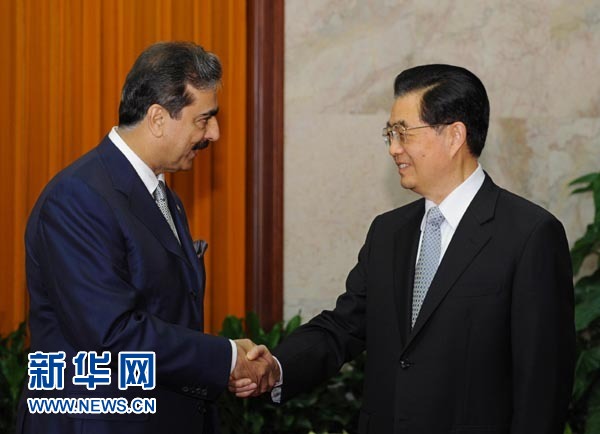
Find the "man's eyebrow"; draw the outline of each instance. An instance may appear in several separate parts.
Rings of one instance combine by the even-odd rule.
[[[403,120],[399,120],[401,121],[398,121],[393,124],[392,124],[388,121],[387,120],[386,125],[389,129],[390,128],[395,125],[403,125],[401,126],[406,127],[406,122]]]
[[[207,119],[211,117],[216,116],[219,111],[219,107],[217,107],[213,109],[198,116],[197,115],[197,119]]]

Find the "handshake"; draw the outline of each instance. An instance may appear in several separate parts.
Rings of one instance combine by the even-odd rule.
[[[260,395],[271,390],[281,379],[281,374],[279,365],[266,346],[254,344],[250,339],[239,339],[234,341],[237,347],[237,359],[235,367],[230,377],[228,389],[238,397],[243,398]]]

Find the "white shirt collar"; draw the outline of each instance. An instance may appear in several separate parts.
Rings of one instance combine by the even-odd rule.
[[[111,129],[108,136],[115,146],[120,150],[130,163],[152,196],[158,185],[159,181],[164,181],[164,174],[162,173],[156,176],[152,170],[125,142],[118,133],[116,126]]]
[[[451,192],[438,206],[447,223],[451,226],[452,230],[455,231],[468,207],[485,180],[485,174],[479,162],[477,169],[462,183]],[[431,207],[436,206],[435,202],[426,199],[425,204],[425,216]],[[424,231],[425,223],[424,217],[421,224],[421,231]]]

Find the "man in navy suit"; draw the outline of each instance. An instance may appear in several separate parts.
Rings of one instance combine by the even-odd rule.
[[[252,378],[259,389],[265,390],[275,383],[277,367],[272,358],[266,357],[256,363],[246,360],[246,351],[254,345],[249,341],[233,341],[203,333],[204,254],[205,242],[193,244],[182,202],[164,183],[164,173],[191,169],[195,154],[219,138],[217,91],[222,77],[221,64],[216,56],[191,43],[158,43],[146,49],[136,61],[124,84],[119,111],[119,123],[98,146],[62,171],[47,185],[32,211],[26,230],[26,266],[30,305],[31,351],[45,354],[65,351],[64,387],[51,390],[25,390],[21,404],[17,433],[211,433],[219,431],[214,402],[232,376]],[[125,398],[129,401],[137,397],[156,398],[156,413],[31,413],[26,398],[46,398]],[[155,352],[156,387],[151,390],[133,387],[119,390],[116,373],[118,354],[126,351]],[[76,373],[73,358],[80,352],[111,353],[112,380],[110,385],[98,385],[95,389],[73,384],[72,378]]]
[[[544,209],[495,185],[478,162],[486,138],[490,107],[484,86],[475,75],[463,68],[449,65],[425,65],[406,70],[397,76],[394,85],[395,100],[383,136],[403,187],[419,194],[423,198],[375,218],[335,309],[322,312],[283,341],[273,352],[281,364],[283,383],[273,394],[274,400],[285,401],[334,375],[344,363],[366,349],[367,355],[363,401],[357,432],[365,434],[562,434],[573,381],[575,335],[574,331],[572,274],[567,240],[561,223]],[[253,385],[246,388],[242,379],[231,384],[241,397],[257,392]]]

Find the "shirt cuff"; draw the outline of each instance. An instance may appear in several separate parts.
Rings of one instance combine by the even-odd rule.
[[[277,363],[279,368],[280,376],[279,380],[275,383],[274,387],[271,392],[271,396],[272,402],[277,403],[277,404],[281,403],[281,398],[283,379],[283,372],[282,367],[279,361],[276,357],[273,357],[274,359]]]
[[[232,355],[231,362],[230,375],[232,374],[235,368],[237,359],[237,347],[234,341],[230,339],[230,341],[232,348]]]

